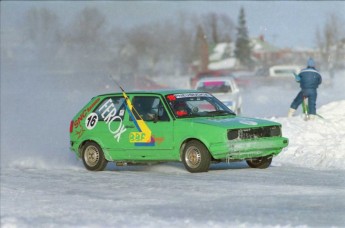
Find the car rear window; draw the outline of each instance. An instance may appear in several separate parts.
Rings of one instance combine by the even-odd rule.
[[[98,105],[94,111],[98,116],[98,120],[101,121],[108,121],[115,116],[123,117],[125,113],[125,107],[124,103],[125,101],[124,97],[108,97],[102,101],[100,105]],[[114,121],[120,121],[120,119],[114,118]]]
[[[229,84],[225,81],[203,81],[205,82],[200,82],[197,88],[197,90],[206,91],[206,92],[215,93],[226,93],[231,92],[231,88]]]

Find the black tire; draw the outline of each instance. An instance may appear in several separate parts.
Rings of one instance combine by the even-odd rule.
[[[269,167],[272,161],[272,156],[267,156],[269,157],[262,157],[250,159],[247,159],[246,161],[249,166],[249,167],[253,168],[257,168],[264,169]]]
[[[191,140],[193,141],[188,142],[184,149],[182,153],[182,161],[185,167],[188,171],[192,173],[201,172],[207,172],[209,168],[211,160],[211,156],[208,150],[201,142],[195,140]]]
[[[108,161],[105,159],[103,151],[99,145],[97,143],[93,142],[87,142],[83,147],[82,153],[82,157],[83,163],[86,169],[92,171],[100,171],[104,170],[106,166]]]

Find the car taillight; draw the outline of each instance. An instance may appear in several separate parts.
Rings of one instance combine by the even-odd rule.
[[[73,131],[73,125],[74,121],[72,120],[70,123],[70,133],[74,132]]]

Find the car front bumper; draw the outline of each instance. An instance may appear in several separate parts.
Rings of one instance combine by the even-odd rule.
[[[272,155],[276,155],[280,153],[282,149],[288,146],[288,139],[284,137],[267,137],[263,138],[240,140],[230,140],[226,143],[222,143],[212,144],[210,147],[210,152],[215,159],[241,160],[250,158],[261,157]]]

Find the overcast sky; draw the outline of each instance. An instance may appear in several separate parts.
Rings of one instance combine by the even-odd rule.
[[[71,19],[86,6],[91,6],[96,7],[106,15],[109,23],[120,24],[126,26],[137,25],[141,23],[160,20],[168,18],[173,19],[181,12],[193,14],[202,14],[210,12],[221,13],[225,13],[237,24],[240,7],[244,7],[246,15],[248,31],[251,37],[255,37],[263,34],[268,41],[280,47],[314,47],[316,29],[320,28],[324,25],[327,15],[332,14],[336,14],[345,22],[345,1],[131,1],[127,2],[123,1],[18,1],[1,1],[1,30],[5,31],[17,24],[27,10],[33,7],[45,7],[55,11],[59,16],[61,20],[67,20]]]

